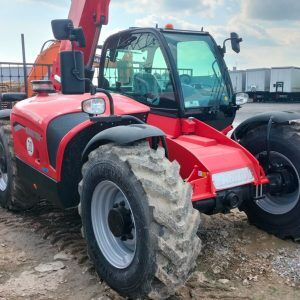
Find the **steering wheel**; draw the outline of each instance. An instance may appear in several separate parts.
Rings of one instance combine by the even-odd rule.
[[[192,77],[191,76],[186,74],[183,74],[179,76],[180,80],[183,84],[190,85],[192,81]]]

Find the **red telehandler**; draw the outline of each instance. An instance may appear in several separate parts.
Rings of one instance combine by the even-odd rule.
[[[93,63],[101,27],[108,23],[109,0],[73,0],[68,20],[53,20],[52,27],[55,38],[61,41],[60,53],[54,63],[52,81],[33,82],[33,88],[37,95],[16,104],[13,109],[1,112],[0,143],[0,202],[3,207],[13,210],[25,210],[31,208],[41,196],[64,208],[79,207],[83,227],[82,232],[87,242],[89,255],[100,277],[123,296],[134,298],[165,298],[173,294],[186,279],[200,251],[201,244],[197,234],[200,221],[199,211],[207,214],[226,213],[235,208],[245,211],[251,223],[282,238],[300,239],[300,217],[299,185],[300,161],[299,114],[288,112],[261,114],[247,120],[236,128],[231,139],[227,136],[237,111],[247,100],[246,94],[234,94],[224,58],[226,41],[230,41],[233,50],[239,53],[241,39],[233,32],[220,48],[208,32],[175,30],[170,24],[165,28],[133,28],[111,35],[103,45],[97,87],[93,83]]]

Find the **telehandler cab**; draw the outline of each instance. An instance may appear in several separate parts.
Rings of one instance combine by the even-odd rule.
[[[61,41],[60,53],[53,65],[52,81],[33,82],[33,88],[37,95],[16,104],[13,109],[1,112],[0,143],[0,202],[2,207],[14,210],[25,210],[31,208],[41,196],[64,208],[79,207],[83,228],[82,232],[87,242],[89,255],[100,277],[121,295],[133,298],[165,298],[173,294],[187,278],[201,249],[201,243],[197,233],[200,222],[200,212],[208,214],[225,213],[235,208],[245,211],[251,223],[282,238],[300,238],[300,218],[299,185],[300,161],[299,114],[288,112],[276,113],[268,112],[246,120],[236,128],[231,138],[227,136],[240,105],[247,101],[247,94],[233,94],[231,81],[223,58],[226,47],[219,47],[208,32],[175,30],[170,25],[166,28],[132,28],[110,36],[103,46],[97,87],[93,83],[93,62],[101,28],[108,23],[109,0],[73,0],[69,19],[52,21],[54,37]],[[234,32],[229,39],[235,52],[239,52],[241,39]]]

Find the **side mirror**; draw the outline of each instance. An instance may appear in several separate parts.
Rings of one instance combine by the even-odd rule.
[[[238,93],[236,94],[235,95],[235,101],[236,105],[240,106],[246,104],[249,100],[249,95],[246,93]]]
[[[52,20],[51,24],[54,37],[58,40],[68,40],[77,42],[80,48],[85,48],[86,44],[84,33],[82,27],[76,28],[75,29],[72,20],[66,19],[59,19],[57,20]]]
[[[73,29],[71,35],[70,40],[72,41],[76,41],[79,47],[81,48],[85,48],[86,46],[86,42],[84,33],[82,28],[80,26],[79,28]]]
[[[238,34],[234,32],[233,31],[230,35],[230,38],[228,38],[223,41],[223,47],[219,46],[220,51],[223,57],[226,52],[226,42],[230,40],[231,42],[232,50],[237,53],[241,52],[240,51],[240,43],[243,41],[242,38],[240,38]]]
[[[83,53],[80,51],[64,51],[60,53],[60,58],[61,80],[61,88],[63,94],[81,94],[85,93],[85,89],[84,66],[84,62]]]
[[[55,39],[60,40],[69,40],[71,31],[74,27],[72,20],[66,19],[56,19],[58,20],[53,20],[51,21],[52,31],[55,38]]]
[[[242,42],[242,38],[240,38],[238,34],[234,32],[233,31],[230,35],[230,37],[232,49],[234,52],[239,53],[240,51],[240,43]]]

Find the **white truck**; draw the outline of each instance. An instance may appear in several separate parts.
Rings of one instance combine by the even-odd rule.
[[[232,70],[234,71],[230,71],[230,76],[232,83],[233,89],[235,93],[243,92],[245,91],[246,77],[246,71],[242,70]]]
[[[234,70],[230,71],[230,75],[234,92],[244,92],[249,94],[249,97],[253,99],[253,102],[265,102],[269,101],[276,102],[284,101],[295,102],[300,102],[300,67],[289,67],[257,68],[256,69]]]
[[[267,101],[269,97],[270,87],[270,69],[266,68],[258,68],[256,69],[247,69],[246,72],[246,83],[245,92],[249,94],[249,97],[253,99],[254,102],[258,102]]]
[[[294,67],[275,67],[271,69],[270,88],[270,95],[272,100],[281,101],[300,101],[300,68]]]

